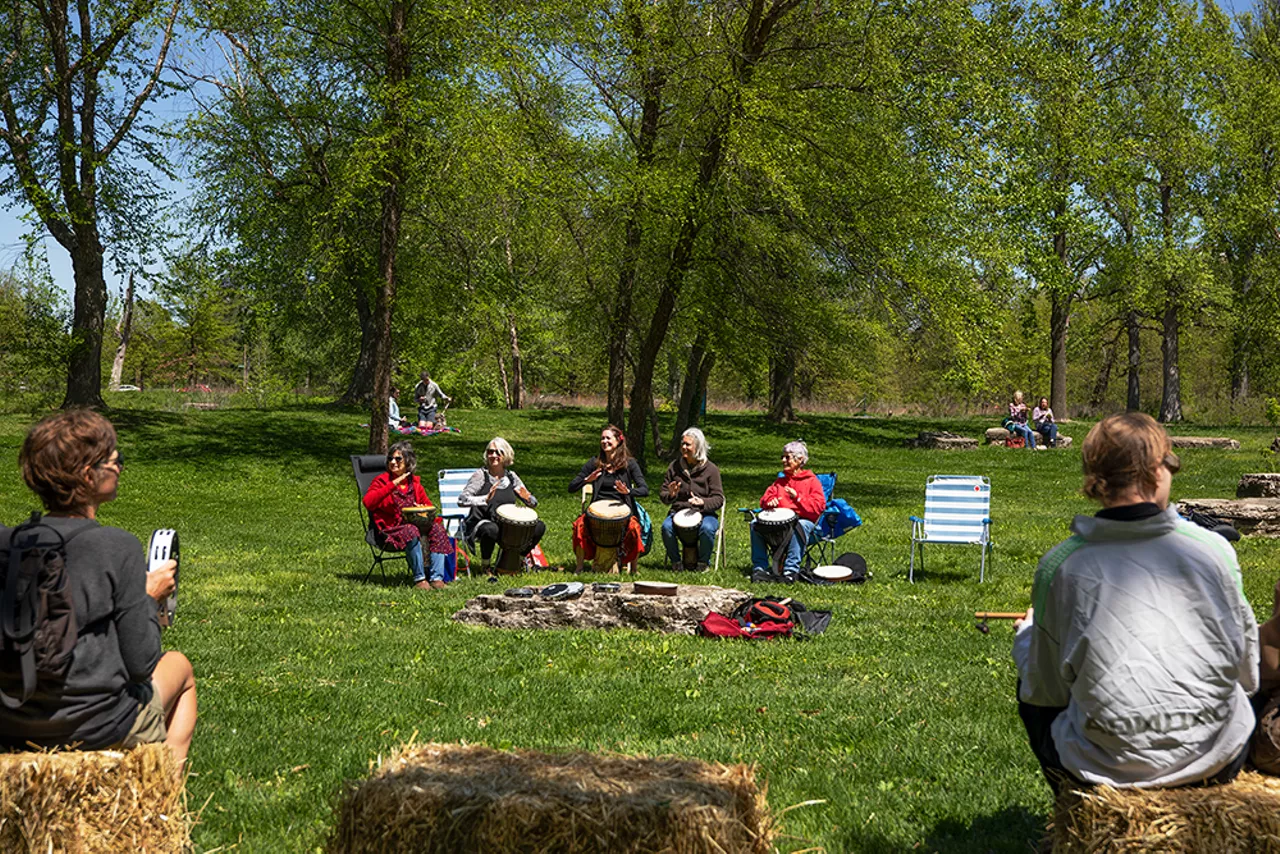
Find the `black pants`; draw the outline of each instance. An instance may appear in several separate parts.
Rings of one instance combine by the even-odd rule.
[[[476,524],[474,536],[479,546],[482,560],[488,562],[491,558],[495,547],[498,543],[500,532],[499,525],[495,521],[485,520]],[[522,556],[527,554],[539,543],[546,531],[546,524],[540,519],[535,521],[533,539],[529,546],[521,552]]]
[[[1062,764],[1052,736],[1051,727],[1058,715],[1065,711],[1065,707],[1046,707],[1024,703],[1019,699],[1018,704],[1020,717],[1026,730],[1031,748],[1041,766],[1043,773],[1055,796],[1059,795],[1062,785],[1085,787],[1089,785],[1072,775]],[[1211,777],[1187,785],[1183,788],[1191,788],[1229,783],[1239,774],[1248,756],[1249,748],[1248,743],[1233,761]],[[1020,679],[1017,684],[1020,698]]]

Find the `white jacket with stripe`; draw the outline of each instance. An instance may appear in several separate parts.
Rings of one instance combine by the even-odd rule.
[[[1085,782],[1125,787],[1164,787],[1188,784],[1214,775],[1239,754],[1252,734],[1255,719],[1247,696],[1257,690],[1259,669],[1258,632],[1254,614],[1243,594],[1241,574],[1233,549],[1222,537],[1180,518],[1171,506],[1157,515],[1128,522],[1078,515],[1070,526],[1074,534],[1041,558],[1033,586],[1034,619],[1023,624],[1015,638],[1014,655],[1021,680],[1020,700],[1035,705],[1067,708],[1053,723],[1052,734],[1063,766]]]

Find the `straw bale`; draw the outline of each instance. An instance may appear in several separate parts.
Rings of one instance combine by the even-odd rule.
[[[72,852],[86,854],[129,851],[148,852],[180,852],[189,847],[190,822],[183,791],[184,785],[169,748],[162,744],[146,744],[129,751],[66,751],[0,753],[0,852]]]
[[[763,792],[757,788],[752,766],[712,764],[680,757],[650,758],[577,752],[555,756],[531,751],[506,752],[475,745],[426,744],[405,746],[371,771],[370,779],[349,785],[329,847],[331,854],[408,851],[423,852],[483,851],[492,854],[553,851],[580,854],[725,854],[731,852],[762,854],[771,850],[774,827]]]
[[[1231,784],[1196,788],[1158,789],[1115,789],[1107,786],[1065,792],[1058,798],[1052,831],[1053,851],[1058,854],[1209,854],[1280,854],[1280,779],[1252,772],[1243,772]]]

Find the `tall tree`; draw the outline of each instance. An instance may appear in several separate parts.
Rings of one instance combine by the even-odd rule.
[[[69,363],[64,406],[102,406],[102,343],[107,294],[104,276],[104,241],[144,228],[154,197],[154,183],[132,160],[165,169],[161,152],[145,123],[149,104],[160,92],[180,3],[139,0],[127,4],[81,0],[73,7],[65,0],[19,0],[0,9],[0,28],[4,57],[0,70],[0,132],[9,173],[0,188],[32,209],[43,227],[70,256],[75,281],[73,331],[75,343]]]

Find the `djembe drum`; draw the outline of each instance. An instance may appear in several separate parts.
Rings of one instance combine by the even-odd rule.
[[[674,514],[672,525],[676,538],[681,545],[681,562],[684,569],[694,569],[698,563],[699,555],[698,550],[703,514],[693,509],[683,509]]]
[[[406,523],[415,525],[423,538],[427,538],[434,523],[437,512],[435,506],[425,505],[414,505],[402,507],[401,514]]]
[[[499,533],[498,544],[500,549],[496,564],[498,574],[513,575],[521,571],[523,554],[533,546],[538,515],[532,508],[506,504],[498,507],[495,511]]]
[[[797,514],[793,510],[785,508],[773,508],[760,511],[755,518],[755,529],[770,552],[770,568],[776,572],[781,572],[785,554],[781,554],[783,547],[795,533]]]
[[[623,543],[631,516],[631,509],[626,503],[614,500],[600,500],[591,503],[586,510],[586,532],[597,548],[592,566],[595,571],[616,574],[620,572],[618,552]]]

